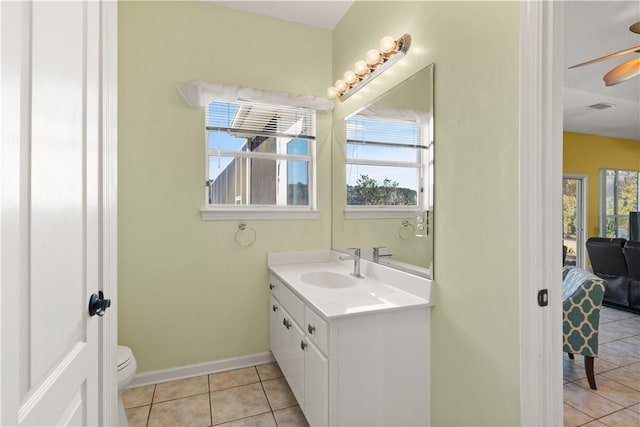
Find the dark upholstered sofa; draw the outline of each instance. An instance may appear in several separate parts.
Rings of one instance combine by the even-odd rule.
[[[586,245],[594,274],[606,280],[606,287],[603,304],[640,312],[640,241],[630,241],[620,238],[611,239],[611,238],[592,237],[587,240]]]

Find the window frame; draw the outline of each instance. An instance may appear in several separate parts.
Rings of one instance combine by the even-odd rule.
[[[216,102],[230,104],[238,104],[266,106],[277,108],[297,109],[301,107],[293,107],[251,102],[230,102],[213,99],[207,103],[204,109],[205,113],[204,139],[205,185],[203,198],[204,204],[200,210],[202,220],[264,219],[278,220],[299,219],[319,219],[320,213],[317,208],[316,183],[317,164],[316,147],[317,142],[316,123],[316,111],[310,109],[312,116],[313,135],[303,138],[308,144],[308,155],[278,153],[279,147],[286,147],[289,142],[297,139],[293,136],[271,135],[275,139],[276,153],[267,153],[225,149],[209,149],[209,135],[216,131],[230,133],[228,129],[211,129],[207,122],[209,104]],[[217,156],[222,157],[274,160],[277,167],[289,161],[302,161],[307,162],[308,168],[307,174],[308,186],[308,205],[298,206],[257,204],[253,205],[223,204],[209,204],[209,166],[210,156]],[[247,194],[251,194],[249,189],[251,172],[251,167],[246,170],[247,178]],[[246,134],[258,136],[260,132],[246,129]],[[280,185],[277,181],[278,175],[276,173],[276,189]]]
[[[414,122],[420,127],[421,139],[425,144],[386,143],[382,142],[354,142],[345,137],[345,160],[347,169],[350,165],[383,166],[417,169],[418,177],[417,181],[418,187],[416,198],[416,205],[349,205],[346,191],[348,187],[347,174],[345,174],[345,201],[344,218],[349,219],[402,218],[422,216],[428,209],[429,200],[433,200],[428,193],[430,176],[429,167],[432,157],[432,144],[430,134],[431,126],[430,122]],[[365,159],[349,159],[348,146],[355,143],[373,146],[415,148],[417,161],[413,162]],[[347,135],[346,128],[348,120],[356,116],[357,113],[345,118],[345,136]],[[376,118],[376,120],[384,121],[384,119]]]
[[[637,173],[637,179],[636,189],[637,195],[637,202],[636,211],[640,210],[640,171],[631,169],[609,168],[601,168],[599,172],[599,179],[600,183],[599,194],[599,232],[600,236],[607,237],[606,228],[608,218],[613,218],[614,222],[614,238],[619,238],[619,218],[629,218],[629,214],[618,214],[618,196],[617,192],[618,182],[618,172],[622,172]],[[614,185],[614,215],[607,215],[606,196],[607,198],[606,187],[606,175],[609,170],[615,172]],[[623,238],[628,238],[628,234],[627,236]]]

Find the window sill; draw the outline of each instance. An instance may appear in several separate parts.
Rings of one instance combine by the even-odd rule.
[[[320,211],[307,208],[298,209],[294,208],[251,207],[205,207],[200,209],[201,215],[201,219],[205,221],[218,220],[290,220],[294,219],[305,220],[314,220],[320,218]]]
[[[423,216],[425,211],[415,207],[409,208],[372,207],[352,207],[344,210],[344,215],[345,219],[374,219],[397,218],[415,218],[419,216]]]

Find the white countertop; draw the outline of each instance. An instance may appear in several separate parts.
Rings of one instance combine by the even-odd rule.
[[[390,283],[381,281],[366,273],[373,273],[364,260],[362,271],[366,278],[360,279],[353,278],[349,274],[352,270],[341,263],[329,261],[313,262],[308,257],[300,263],[269,265],[271,272],[284,282],[300,297],[328,319],[386,310],[396,310],[400,309],[424,307],[431,305],[429,300],[416,295],[394,286]],[[312,272],[325,272],[341,274],[353,279],[355,285],[346,287],[316,286],[303,280],[303,274]],[[426,286],[431,286],[431,281],[425,281]],[[402,280],[403,274],[398,274],[398,280]],[[347,264],[352,266],[353,260]]]

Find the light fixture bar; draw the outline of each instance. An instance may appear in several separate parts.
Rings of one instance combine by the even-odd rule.
[[[344,101],[363,87],[404,56],[408,51],[411,44],[411,35],[405,34],[396,40],[389,36],[384,37],[381,41],[379,50],[373,49],[369,50],[366,54],[366,61],[358,61],[355,65],[355,71],[348,70],[344,75],[344,80],[340,80],[336,81],[335,85],[327,90],[327,95],[331,98],[335,98]]]

